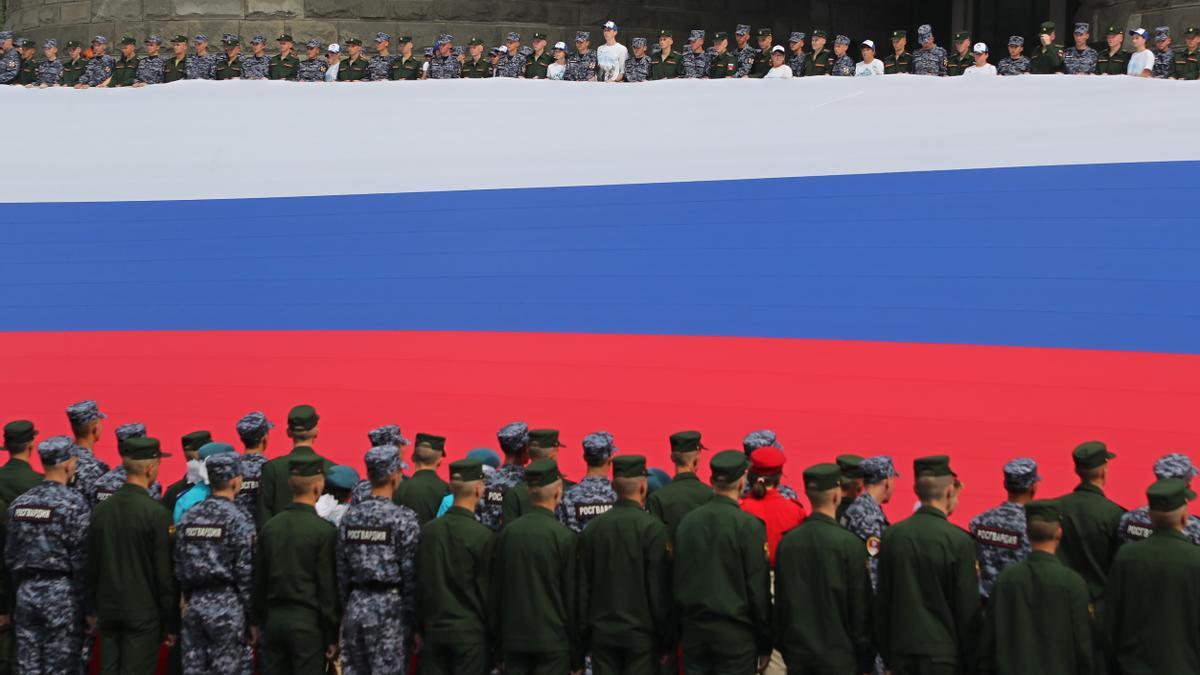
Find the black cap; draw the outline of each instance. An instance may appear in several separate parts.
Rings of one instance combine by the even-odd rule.
[[[1181,508],[1196,497],[1196,493],[1189,489],[1187,481],[1179,479],[1160,479],[1150,486],[1146,492],[1149,507],[1150,511],[1169,512]]]
[[[288,426],[291,431],[308,431],[316,427],[319,420],[319,416],[314,408],[310,405],[300,405],[293,408],[288,415]]]
[[[449,467],[449,476],[451,480],[456,480],[466,482],[478,481],[483,479],[484,475],[482,461],[475,459],[463,459],[451,463]]]
[[[276,42],[283,42],[285,41],[290,42],[294,42],[294,39],[292,35],[287,33],[283,33],[276,38]]]
[[[904,30],[896,30],[891,33],[891,40],[895,41],[896,40],[903,39],[907,37],[907,32]]]
[[[847,480],[864,479],[864,474],[861,465],[864,458],[860,456],[851,454],[845,454],[837,457],[836,462],[841,471],[841,475]]]
[[[288,466],[289,474],[293,476],[304,477],[309,477],[323,474],[324,470],[324,463],[322,459],[318,457],[312,457],[305,456],[301,457],[293,457],[288,460]]]
[[[536,429],[529,431],[529,445],[544,449],[566,447],[559,442],[559,431],[554,429]]]
[[[772,30],[769,28],[759,28],[756,33],[757,37],[772,37]]]
[[[124,36],[120,41],[120,45],[131,45],[136,46],[137,42],[135,38],[131,36]]]
[[[33,423],[27,420],[18,420],[6,424],[3,431],[5,449],[12,445],[28,443],[34,440],[37,435],[37,431]]]
[[[421,433],[417,433],[415,439],[415,447],[425,445],[444,454],[446,438],[444,437]]]
[[[1116,457],[1114,453],[1109,452],[1106,445],[1102,442],[1096,441],[1088,441],[1076,447],[1072,454],[1074,464],[1077,469],[1093,469],[1104,465],[1107,461]]]
[[[646,462],[645,457],[638,455],[623,455],[613,458],[613,478],[632,478],[643,477],[647,475]]]
[[[967,31],[960,31],[955,33],[953,38],[955,41],[968,40],[970,37],[970,33]]]
[[[707,449],[701,442],[701,433],[697,431],[681,431],[670,436],[670,444],[673,452],[690,452]]]
[[[1027,521],[1038,521],[1050,523],[1056,523],[1061,521],[1060,505],[1057,500],[1044,499],[1042,500],[1032,500],[1024,505]]]
[[[199,430],[183,435],[181,440],[181,444],[184,451],[198,451],[204,445],[212,442],[212,437],[210,432],[205,430]]]
[[[725,450],[714,455],[710,462],[710,467],[712,474],[712,480],[716,482],[731,483],[742,477],[750,465],[750,461],[743,452],[736,450]]]
[[[841,485],[844,474],[843,469],[838,464],[822,463],[807,467],[803,473],[804,484],[807,491],[821,492],[833,489]]]
[[[925,476],[939,477],[944,476],[958,476],[950,467],[950,457],[943,455],[937,455],[918,458],[914,460],[914,475],[918,478]]]
[[[525,479],[527,486],[533,488],[544,487],[552,484],[561,478],[556,462],[549,459],[545,459],[532,462],[525,468]]]
[[[146,437],[127,438],[121,445],[121,455],[129,459],[136,460],[143,460],[156,459],[164,457],[171,457],[170,453],[162,452],[160,443],[158,439]]]

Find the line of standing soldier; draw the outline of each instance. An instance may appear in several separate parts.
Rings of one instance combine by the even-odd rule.
[[[289,454],[265,461],[270,421],[254,412],[237,423],[245,455],[199,431],[182,438],[190,474],[166,490],[177,511],[195,489],[207,494],[176,518],[152,497],[163,452],[159,441],[126,424],[119,440],[125,483],[99,502],[79,480],[106,417],[87,400],[67,408],[75,438],[59,435],[36,444],[45,477],[28,465],[37,432],[27,420],[4,426],[4,446],[12,458],[0,471],[0,499],[7,507],[3,625],[14,638],[18,673],[81,672],[84,637],[99,634],[101,673],[154,673],[160,648],[179,643],[183,673],[253,673],[255,647],[266,673],[322,673],[339,661],[344,673],[406,673],[415,654],[422,673],[486,673],[500,663],[507,673],[569,673],[590,665],[593,673],[657,673],[666,663],[687,673],[761,673],[777,649],[791,673],[1095,673],[1191,673],[1200,668],[1200,523],[1186,511],[1196,470],[1184,455],[1170,454],[1156,462],[1146,507],[1127,513],[1102,494],[1113,455],[1101,442],[1082,443],[1072,454],[1080,485],[1055,501],[1034,499],[1039,476],[1033,460],[1015,459],[1003,468],[1008,501],[972,520],[969,533],[948,522],[963,488],[945,455],[917,458],[913,466],[918,507],[912,516],[891,526],[882,512],[899,475],[889,458],[845,455],[802,472],[812,514],[788,532],[772,534],[762,506],[746,510],[747,482],[781,473],[783,457],[770,431],[748,435],[743,450],[717,452],[710,460],[711,486],[698,479],[703,447],[699,432],[679,432],[670,438],[675,477],[652,494],[644,457],[617,454],[612,435],[599,431],[583,441],[587,475],[577,484],[564,479],[557,466],[559,432],[512,423],[497,434],[506,462],[489,473],[477,458],[449,463],[449,484],[436,475],[445,457],[445,437],[419,433],[412,452],[415,474],[404,479],[399,427],[374,429],[365,461],[368,479],[336,526],[316,513],[332,464],[314,450],[320,416],[311,406],[297,406],[288,415]],[[795,501],[795,491],[775,481],[769,489]],[[198,461],[206,476],[189,481]]]

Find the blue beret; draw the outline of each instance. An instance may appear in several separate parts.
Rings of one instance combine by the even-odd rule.
[[[493,450],[486,448],[478,448],[468,452],[466,456],[467,459],[477,460],[494,469],[499,468],[501,460],[500,456]]]
[[[206,444],[199,449],[199,459],[206,460],[211,457],[222,454],[236,454],[235,449],[230,444],[221,442],[211,442]]]
[[[353,489],[360,479],[356,471],[351,467],[344,465],[334,465],[326,474],[326,481],[329,486],[340,489],[348,490]]]

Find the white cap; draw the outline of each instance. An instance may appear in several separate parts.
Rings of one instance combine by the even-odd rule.
[[[1140,28],[1132,29],[1129,32],[1130,35],[1137,35],[1146,39],[1148,39],[1148,35],[1147,31],[1143,28],[1138,27]]]
[[[499,53],[508,53],[508,49],[506,45],[502,45],[496,48]]]
[[[602,27],[604,29],[617,31],[618,27],[616,23],[610,20],[604,23]]]
[[[786,49],[781,45],[776,45],[771,48],[772,53],[777,52],[782,53],[786,53]]]
[[[566,42],[560,41],[555,43],[553,49],[566,51],[567,47]]]
[[[973,48],[973,52],[977,54],[985,54],[990,53],[986,44],[982,42],[977,42]]]
[[[331,53],[340,53],[340,45],[337,43],[332,43],[328,46],[327,51]]]
[[[868,39],[862,41],[861,45],[864,47],[869,48],[874,51],[876,49],[875,44],[872,40]]]

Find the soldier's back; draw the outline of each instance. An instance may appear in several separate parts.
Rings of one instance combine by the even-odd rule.
[[[92,599],[91,604],[102,616],[118,616],[130,619],[141,618],[159,620],[164,602],[169,603],[174,596],[174,586],[169,564],[171,516],[140,487],[127,482],[94,508],[88,543],[88,589]]]
[[[292,504],[289,482],[289,463],[292,459],[313,458],[322,459],[325,472],[332,466],[332,462],[318,455],[311,446],[296,446],[289,454],[266,461],[262,467],[255,513],[256,523],[260,529],[273,517]]]
[[[1084,484],[1077,487],[1073,492],[1058,498],[1062,515],[1063,533],[1057,557],[1067,566],[1081,575],[1087,583],[1093,601],[1103,596],[1108,570],[1119,547],[1118,528],[1124,509],[1107,498],[1101,489],[1089,484]]]
[[[603,477],[589,476],[585,478],[565,492],[559,507],[558,514],[561,521],[574,532],[579,533],[593,519],[609,511],[618,499],[609,479]]]
[[[41,483],[43,479],[42,475],[33,470],[29,463],[23,460],[12,458],[0,469],[0,499],[10,505],[17,497]]]
[[[577,560],[577,536],[559,522],[550,510],[534,506],[525,516],[507,525],[498,537],[493,582],[500,582],[497,596],[503,645],[506,651],[537,653],[553,651],[568,652],[574,643],[575,604],[577,581],[575,565]],[[538,621],[530,621],[529,617],[537,617]]]
[[[412,477],[402,482],[396,491],[393,500],[395,504],[409,508],[414,512],[422,525],[436,517],[442,500],[449,492],[449,487],[437,474],[434,470],[419,470],[414,473]]]
[[[239,506],[250,516],[252,521],[256,522],[257,499],[260,487],[263,469],[268,460],[267,456],[262,453],[248,453],[241,456],[241,464],[243,481],[241,489],[235,498],[235,503]]]
[[[669,534],[673,540],[675,531],[683,517],[696,508],[709,501],[713,494],[711,487],[702,482],[695,472],[685,472],[676,475],[672,482],[656,491],[648,498],[647,507],[650,513],[656,516],[666,524]]]
[[[318,568],[323,548],[332,553],[337,531],[333,524],[317,515],[314,508],[306,505],[291,504],[262,526],[258,539],[261,556],[255,572],[262,576],[257,585],[260,593],[264,593],[269,607],[290,605],[320,609],[321,599],[311,592],[318,585],[318,575],[322,573]]]
[[[477,521],[474,514],[460,507],[452,506],[443,516],[429,522],[421,529],[417,568],[424,635],[433,642],[451,643],[463,641],[484,643],[487,638],[487,606],[496,533]]]
[[[9,507],[7,523],[9,545],[4,549],[9,573],[19,579],[25,569],[47,573],[62,572],[65,579],[83,571],[76,566],[82,562],[87,532],[90,521],[90,507],[77,491],[57,482],[45,481],[15,499]]]
[[[502,527],[503,515],[503,505],[508,492],[524,480],[524,467],[516,464],[506,464],[484,478],[484,495],[477,505],[476,512],[481,523],[494,531],[498,531]]]
[[[1030,544],[1026,530],[1026,518],[1024,509],[1020,504],[1007,502],[978,515],[970,522],[969,531],[975,540],[980,571],[980,589],[984,597],[989,596],[996,579],[1005,568],[1028,557],[1030,550]]]
[[[248,515],[231,500],[211,496],[185,512],[177,524],[175,543],[175,565],[176,575],[185,590],[208,585],[227,583],[235,588],[244,601],[249,602],[252,547],[255,533],[253,524]]]

